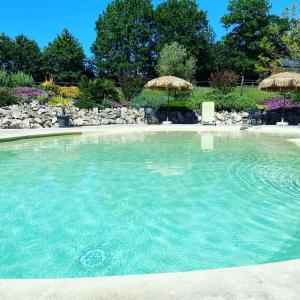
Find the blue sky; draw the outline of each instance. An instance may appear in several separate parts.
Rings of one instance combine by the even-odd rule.
[[[103,11],[110,0],[53,0],[49,1],[33,0],[0,0],[0,32],[4,32],[12,37],[22,33],[37,41],[42,49],[50,41],[54,39],[64,28],[67,28],[79,39],[88,55],[90,54],[90,47],[95,38],[95,22],[99,14]],[[226,11],[228,0],[198,0],[199,7],[207,11],[210,22],[216,33],[217,39],[226,33],[224,29],[220,23],[220,19]],[[298,2],[293,0],[271,0],[273,13],[281,14],[284,8],[290,6],[294,2]],[[153,0],[154,6],[164,1],[162,0]]]

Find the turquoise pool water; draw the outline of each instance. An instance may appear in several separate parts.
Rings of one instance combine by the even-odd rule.
[[[234,134],[202,134],[190,132],[165,132],[81,137],[81,136],[44,138],[0,144],[0,278],[47,278],[80,277],[184,271],[258,264],[300,258],[300,149],[283,138],[266,135],[254,135],[244,132]]]

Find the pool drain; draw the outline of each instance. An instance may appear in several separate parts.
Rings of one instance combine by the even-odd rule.
[[[98,266],[103,264],[105,260],[105,252],[101,249],[92,249],[94,250],[90,250],[80,257],[80,263],[84,266],[89,267]]]

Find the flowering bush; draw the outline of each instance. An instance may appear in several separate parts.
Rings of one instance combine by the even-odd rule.
[[[55,84],[54,80],[51,78],[52,79],[46,80],[43,84],[42,82],[42,87],[47,91],[51,92],[55,94],[58,94],[59,92],[59,86]]]
[[[29,102],[35,100],[39,97],[43,96],[47,94],[44,90],[40,90],[36,88],[30,87],[16,87],[13,92],[13,96],[17,98],[19,100],[23,102]]]
[[[274,110],[279,109],[284,107],[287,108],[300,107],[300,102],[296,103],[292,103],[289,99],[286,99],[279,97],[277,98],[268,99],[264,101],[265,105],[268,110]]]
[[[79,92],[80,92],[78,87],[74,86],[60,86],[62,87],[58,87],[59,94],[64,97],[69,98],[77,99],[79,96]]]
[[[112,101],[112,108],[122,108],[123,106],[121,102],[117,100],[113,100],[115,101]]]

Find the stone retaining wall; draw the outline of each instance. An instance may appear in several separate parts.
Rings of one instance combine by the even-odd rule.
[[[62,115],[62,109],[59,107],[51,107],[47,105],[40,105],[33,103],[29,104],[21,105],[14,105],[0,108],[0,128],[43,128],[58,127],[57,118],[58,115]],[[98,110],[98,107],[91,110],[82,109],[72,106],[66,109],[66,114],[70,116],[70,126],[90,126],[116,124],[143,124],[145,121],[145,116],[143,108],[139,110],[123,108]]]
[[[0,128],[45,128],[58,127],[57,116],[62,115],[62,109],[59,107],[51,107],[47,105],[40,105],[34,102],[30,104],[20,105],[14,105],[0,108]],[[70,126],[91,126],[117,124],[143,124],[147,122],[143,108],[139,109],[119,108],[114,109],[108,108],[101,110],[95,108],[91,110],[82,109],[72,106],[66,109],[66,114],[70,116]],[[216,113],[216,121],[217,125],[240,125],[248,119],[249,114],[245,112],[228,112],[225,111]],[[201,122],[201,116],[194,112],[189,110],[183,111],[170,111],[170,119],[176,124],[192,124]],[[157,124],[166,119],[166,112],[162,110],[156,111],[152,111],[151,123]]]

